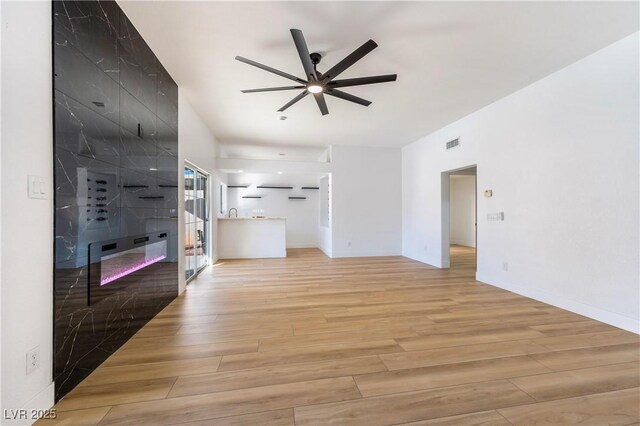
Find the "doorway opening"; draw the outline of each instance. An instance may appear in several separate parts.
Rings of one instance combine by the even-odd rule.
[[[463,269],[475,272],[477,268],[477,167],[475,165],[449,171],[442,173],[442,266],[454,269]]]
[[[209,187],[210,175],[190,164],[186,164],[184,170],[185,224],[184,244],[185,248],[185,277],[187,282],[192,279],[203,269],[209,264]]]

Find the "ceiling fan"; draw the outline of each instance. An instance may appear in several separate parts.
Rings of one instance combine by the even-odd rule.
[[[303,89],[301,93],[279,109],[278,113],[284,111],[309,94],[313,95],[322,114],[325,115],[329,113],[324,95],[325,94],[366,106],[370,106],[371,102],[337,89],[339,88],[387,82],[395,81],[398,75],[394,74],[336,80],[335,78],[378,46],[373,40],[369,40],[331,68],[325,74],[317,71],[316,66],[320,63],[322,55],[318,53],[309,53],[302,31],[295,29],[290,29],[291,33],[305,72],[305,80],[240,56],[236,56],[236,60],[256,67],[296,82],[299,85],[243,90],[242,93],[251,93],[290,90]]]

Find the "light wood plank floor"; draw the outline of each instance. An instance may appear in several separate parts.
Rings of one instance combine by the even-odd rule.
[[[290,250],[287,259],[222,261],[207,270],[179,297],[57,405],[59,419],[41,424],[228,425],[505,425],[552,424],[627,425],[640,423],[640,337],[566,311],[475,281],[475,254],[470,248],[452,247],[452,269],[443,271],[402,257],[331,259],[314,249]]]

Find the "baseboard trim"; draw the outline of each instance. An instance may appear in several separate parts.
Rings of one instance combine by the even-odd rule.
[[[443,260],[434,258],[435,259],[430,259],[418,257],[417,256],[415,257],[407,254],[403,252],[402,256],[419,262],[427,265],[430,266],[438,268],[448,268],[449,266],[450,265],[444,266],[442,265],[442,261]]]
[[[331,258],[333,257],[331,251],[324,248],[320,246],[318,246],[318,250],[319,248],[327,257]]]
[[[476,272],[476,280],[547,304],[593,319],[636,334],[640,334],[640,321],[634,319],[614,312],[609,311],[586,304],[582,302],[566,298],[557,294],[548,292],[537,288],[526,287],[510,283],[502,282],[493,278],[488,275]]]

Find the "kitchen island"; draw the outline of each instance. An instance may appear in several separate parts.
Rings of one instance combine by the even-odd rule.
[[[220,259],[242,259],[265,258],[281,258],[286,257],[286,218],[247,218],[243,217],[237,218],[225,218],[218,218],[218,254]]]

